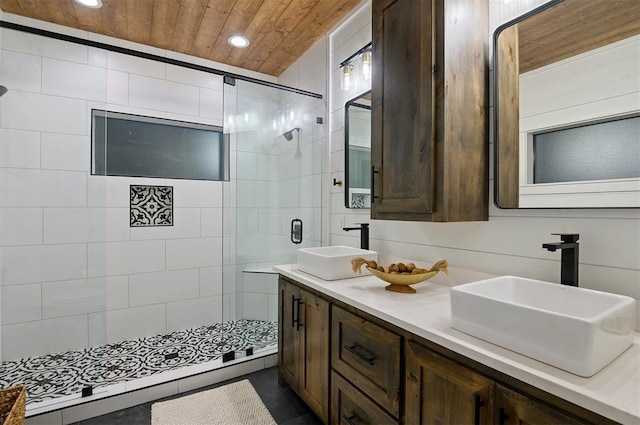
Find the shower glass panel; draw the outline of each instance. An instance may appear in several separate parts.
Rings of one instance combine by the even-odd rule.
[[[225,85],[225,132],[231,135],[231,180],[225,189],[224,233],[228,254],[224,269],[225,315],[245,330],[239,332],[255,353],[276,349],[277,343],[278,299],[277,292],[277,274],[271,269],[275,265],[295,262],[298,247],[321,246],[321,199],[322,147],[325,141],[323,124],[317,123],[316,117],[324,116],[324,100],[243,81],[236,81],[235,86]]]

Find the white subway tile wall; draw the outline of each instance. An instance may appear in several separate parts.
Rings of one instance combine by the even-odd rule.
[[[67,351],[69,347],[86,347],[88,343],[88,320],[79,320],[74,315],[69,317],[32,321],[3,325],[2,331],[4,340],[3,345],[5,359],[17,359],[39,355],[43,353],[56,353]],[[3,295],[3,311],[6,306]]]
[[[222,321],[222,248],[223,182],[91,176],[91,107],[210,124],[223,125],[223,84],[220,76],[2,28],[1,32],[0,73],[9,93],[3,97],[0,112],[0,273],[2,349],[0,361],[81,348],[129,338],[135,338]],[[129,185],[166,185],[174,187],[174,226],[137,228],[129,227]],[[126,47],[148,50],[131,42]],[[82,32],[73,32],[92,38],[100,37]],[[155,49],[153,53],[166,56],[166,52]],[[115,39],[99,40],[121,44]],[[226,315],[235,317],[235,308]],[[55,26],[56,31],[72,32]]]
[[[12,299],[14,303],[3,305],[2,314],[2,324],[10,324],[41,320],[42,318],[42,297],[40,284],[25,284],[21,285],[12,285],[2,287],[2,299]]]
[[[157,304],[134,307],[118,310],[111,310],[106,312],[106,342],[109,343],[120,341],[137,339],[142,335],[158,335],[166,333],[166,304]]]
[[[19,207],[15,208],[0,208],[0,246],[30,245],[42,244],[43,230],[43,216],[41,208],[24,208]]]
[[[220,308],[222,301],[222,295],[216,295],[218,296],[195,298],[187,300],[169,303],[167,305],[167,332],[175,331],[202,326],[214,323],[218,323],[222,322],[222,312]]]
[[[326,117],[324,102],[303,104],[305,120],[298,143],[252,147],[256,135],[231,136],[231,182],[91,176],[91,108],[223,126],[224,110],[233,111],[237,98],[221,96],[225,90],[220,76],[5,29],[1,30],[0,70],[11,93],[4,97],[0,117],[0,244],[2,332],[2,360],[73,349],[239,318],[243,311],[254,311],[256,318],[276,320],[277,298],[272,275],[264,275],[271,283],[248,282],[248,299],[243,294],[242,270],[266,266],[284,250],[289,228],[277,220],[283,210],[278,200],[280,179],[299,180],[288,184],[287,204],[296,208],[286,216],[302,216],[296,201],[320,183],[321,161],[311,161],[310,155],[321,155],[324,132],[315,122],[315,116]],[[168,185],[174,187],[174,227],[129,228],[129,185]],[[9,16],[18,22],[151,53],[277,82],[277,78],[112,38]],[[317,92],[325,93],[326,43],[324,38],[294,66],[307,69],[309,74],[285,78],[290,85]],[[250,87],[248,100],[268,109],[278,105],[274,99],[265,98],[262,87]],[[321,215],[312,211],[317,203],[308,199],[305,218],[320,223]],[[320,231],[309,226],[310,236],[319,239]],[[249,247],[248,252],[237,255],[235,250]],[[48,335],[42,344],[37,343],[40,335]],[[55,324],[61,331],[49,332]],[[240,166],[236,181],[236,159]],[[74,339],[64,332],[74,332]]]
[[[167,271],[152,273],[146,273],[134,274],[129,276],[129,303],[132,307],[136,306],[157,304],[183,300],[197,298],[199,294],[199,273],[198,269],[184,269],[186,270]]]
[[[221,265],[216,267],[200,268],[199,291],[200,296],[203,297],[218,295],[222,295],[223,291],[223,280],[222,276],[223,268]]]
[[[41,134],[40,132],[20,130],[4,129],[0,129],[0,167],[32,168],[36,169],[40,168],[40,161],[41,157],[40,152],[40,140]]]

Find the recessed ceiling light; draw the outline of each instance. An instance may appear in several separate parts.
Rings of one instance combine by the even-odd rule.
[[[77,3],[85,7],[92,8],[101,8],[102,6],[102,1],[100,0],[73,0]]]
[[[235,35],[228,38],[228,43],[233,46],[239,48],[243,48],[247,47],[250,43],[248,39],[246,37],[239,35]]]

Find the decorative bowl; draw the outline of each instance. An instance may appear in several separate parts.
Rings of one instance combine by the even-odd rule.
[[[385,289],[391,291],[405,293],[416,293],[415,289],[409,286],[415,284],[422,282],[431,278],[437,274],[438,270],[417,274],[391,274],[367,267],[368,270],[374,275],[380,279],[391,284],[385,287]]]

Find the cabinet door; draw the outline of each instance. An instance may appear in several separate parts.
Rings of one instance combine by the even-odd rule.
[[[494,382],[412,341],[408,341],[406,353],[406,424],[490,424],[493,420],[493,402]]]
[[[279,279],[279,345],[278,349],[279,363],[279,380],[287,383],[297,390],[300,375],[299,334],[297,323],[297,317],[299,313],[299,304],[302,302],[300,296],[300,290],[282,279]]]
[[[329,393],[329,303],[305,291],[300,291],[302,303],[300,307],[300,330],[299,335],[301,370],[299,389],[299,395],[316,414],[326,423],[328,419]]]
[[[434,180],[434,104],[433,63],[434,47],[433,8],[435,3],[430,0],[374,0],[372,14],[374,71],[372,82],[372,194],[371,218],[387,219],[424,220],[433,212]]]
[[[495,423],[502,425],[511,424],[561,425],[562,424],[575,425],[584,423],[572,418],[561,412],[543,404],[535,401],[519,393],[513,391],[500,385],[496,384],[496,416]]]

